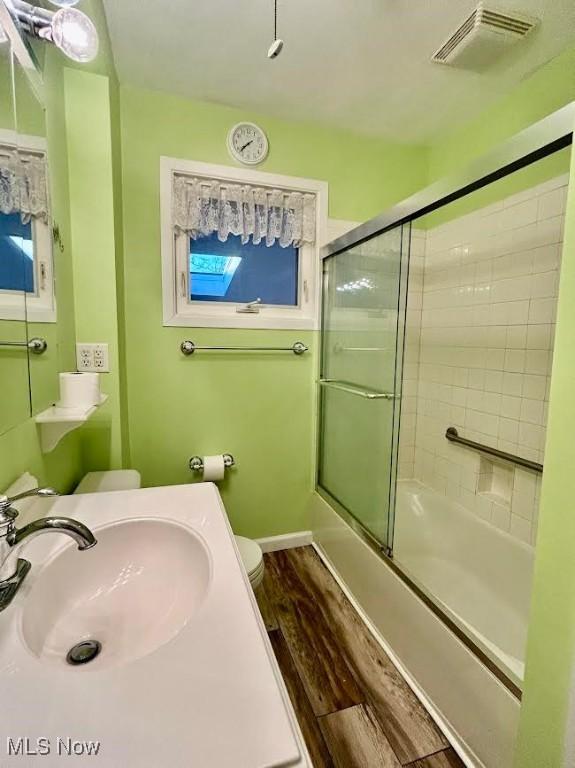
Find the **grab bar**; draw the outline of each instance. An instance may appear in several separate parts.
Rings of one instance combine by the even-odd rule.
[[[310,349],[304,343],[299,341],[288,347],[256,346],[199,346],[189,340],[181,342],[180,351],[186,356],[190,356],[199,350],[204,351],[288,351],[292,352],[296,355],[302,355]]]
[[[483,444],[478,443],[459,436],[457,429],[453,427],[449,427],[446,431],[445,436],[450,441],[481,452],[491,455],[500,459],[517,465],[538,473],[543,473],[543,464],[537,463]]]
[[[35,336],[28,341],[19,342],[13,341],[0,341],[0,346],[9,347],[14,347],[27,348],[31,352],[38,355],[43,354],[46,350],[48,346],[46,340]]]
[[[333,379],[319,379],[319,385],[329,387],[368,399],[379,399],[394,400],[400,396],[394,393],[386,392],[379,392],[361,389]]]

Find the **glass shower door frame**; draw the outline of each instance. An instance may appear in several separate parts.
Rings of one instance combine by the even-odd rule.
[[[405,337],[411,233],[411,223],[400,226],[399,275],[397,298],[393,389],[391,393],[369,390],[339,382],[331,382],[326,377],[326,346],[328,337],[326,315],[328,308],[326,298],[329,294],[329,275],[327,267],[330,259],[324,259],[322,281],[321,340],[319,373],[317,462],[316,479],[316,487],[319,493],[327,499],[356,531],[368,539],[370,544],[391,557],[393,549],[393,536],[395,513],[395,502],[398,462],[399,430],[401,415],[401,390],[403,378],[403,364]],[[351,509],[321,484],[321,469],[323,463],[325,404],[325,390],[329,387],[345,391],[350,394],[364,397],[368,400],[381,399],[388,400],[392,409],[389,471],[389,492],[380,512],[382,516],[387,515],[387,525],[385,541],[380,541],[362,522]],[[350,455],[349,460],[354,462],[354,457]]]

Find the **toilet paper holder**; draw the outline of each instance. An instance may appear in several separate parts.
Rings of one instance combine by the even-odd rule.
[[[199,456],[193,456],[189,461],[189,467],[192,471],[197,472],[202,472],[204,467],[203,459]],[[235,465],[234,457],[230,454],[223,454],[224,467],[229,468]]]

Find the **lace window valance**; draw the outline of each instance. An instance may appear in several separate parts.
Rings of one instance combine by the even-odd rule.
[[[24,152],[11,148],[0,146],[0,212],[4,214],[20,213],[22,223],[27,224],[33,217],[48,222],[49,210],[46,165],[45,157]]]
[[[269,247],[278,241],[281,247],[298,246],[315,242],[316,226],[316,198],[314,194],[225,182],[188,176],[175,175],[173,182],[173,225],[176,232],[184,232],[194,239],[216,233],[219,240],[225,242],[230,234],[240,236],[244,244],[252,237],[255,245],[264,240]]]

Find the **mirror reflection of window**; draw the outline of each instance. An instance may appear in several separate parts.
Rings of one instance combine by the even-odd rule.
[[[14,206],[14,160],[17,150],[17,137],[14,104],[12,52],[7,42],[0,44],[0,378],[1,382],[0,413],[0,435],[25,422],[31,416],[27,338],[26,309],[25,291],[34,289],[34,270],[33,225],[31,219],[25,224],[18,206]]]
[[[47,177],[47,164],[45,152],[38,147],[46,141],[43,137],[17,136],[19,147],[9,143],[11,137],[0,129],[0,315],[2,319],[23,319],[20,300],[14,307],[14,295],[25,293],[29,316],[44,322],[55,322],[52,282],[50,278],[52,271],[52,253],[49,217]],[[29,149],[21,147],[27,143],[31,145]]]
[[[27,293],[34,293],[34,244],[31,223],[23,224],[18,213],[0,214],[0,291],[23,291]]]

